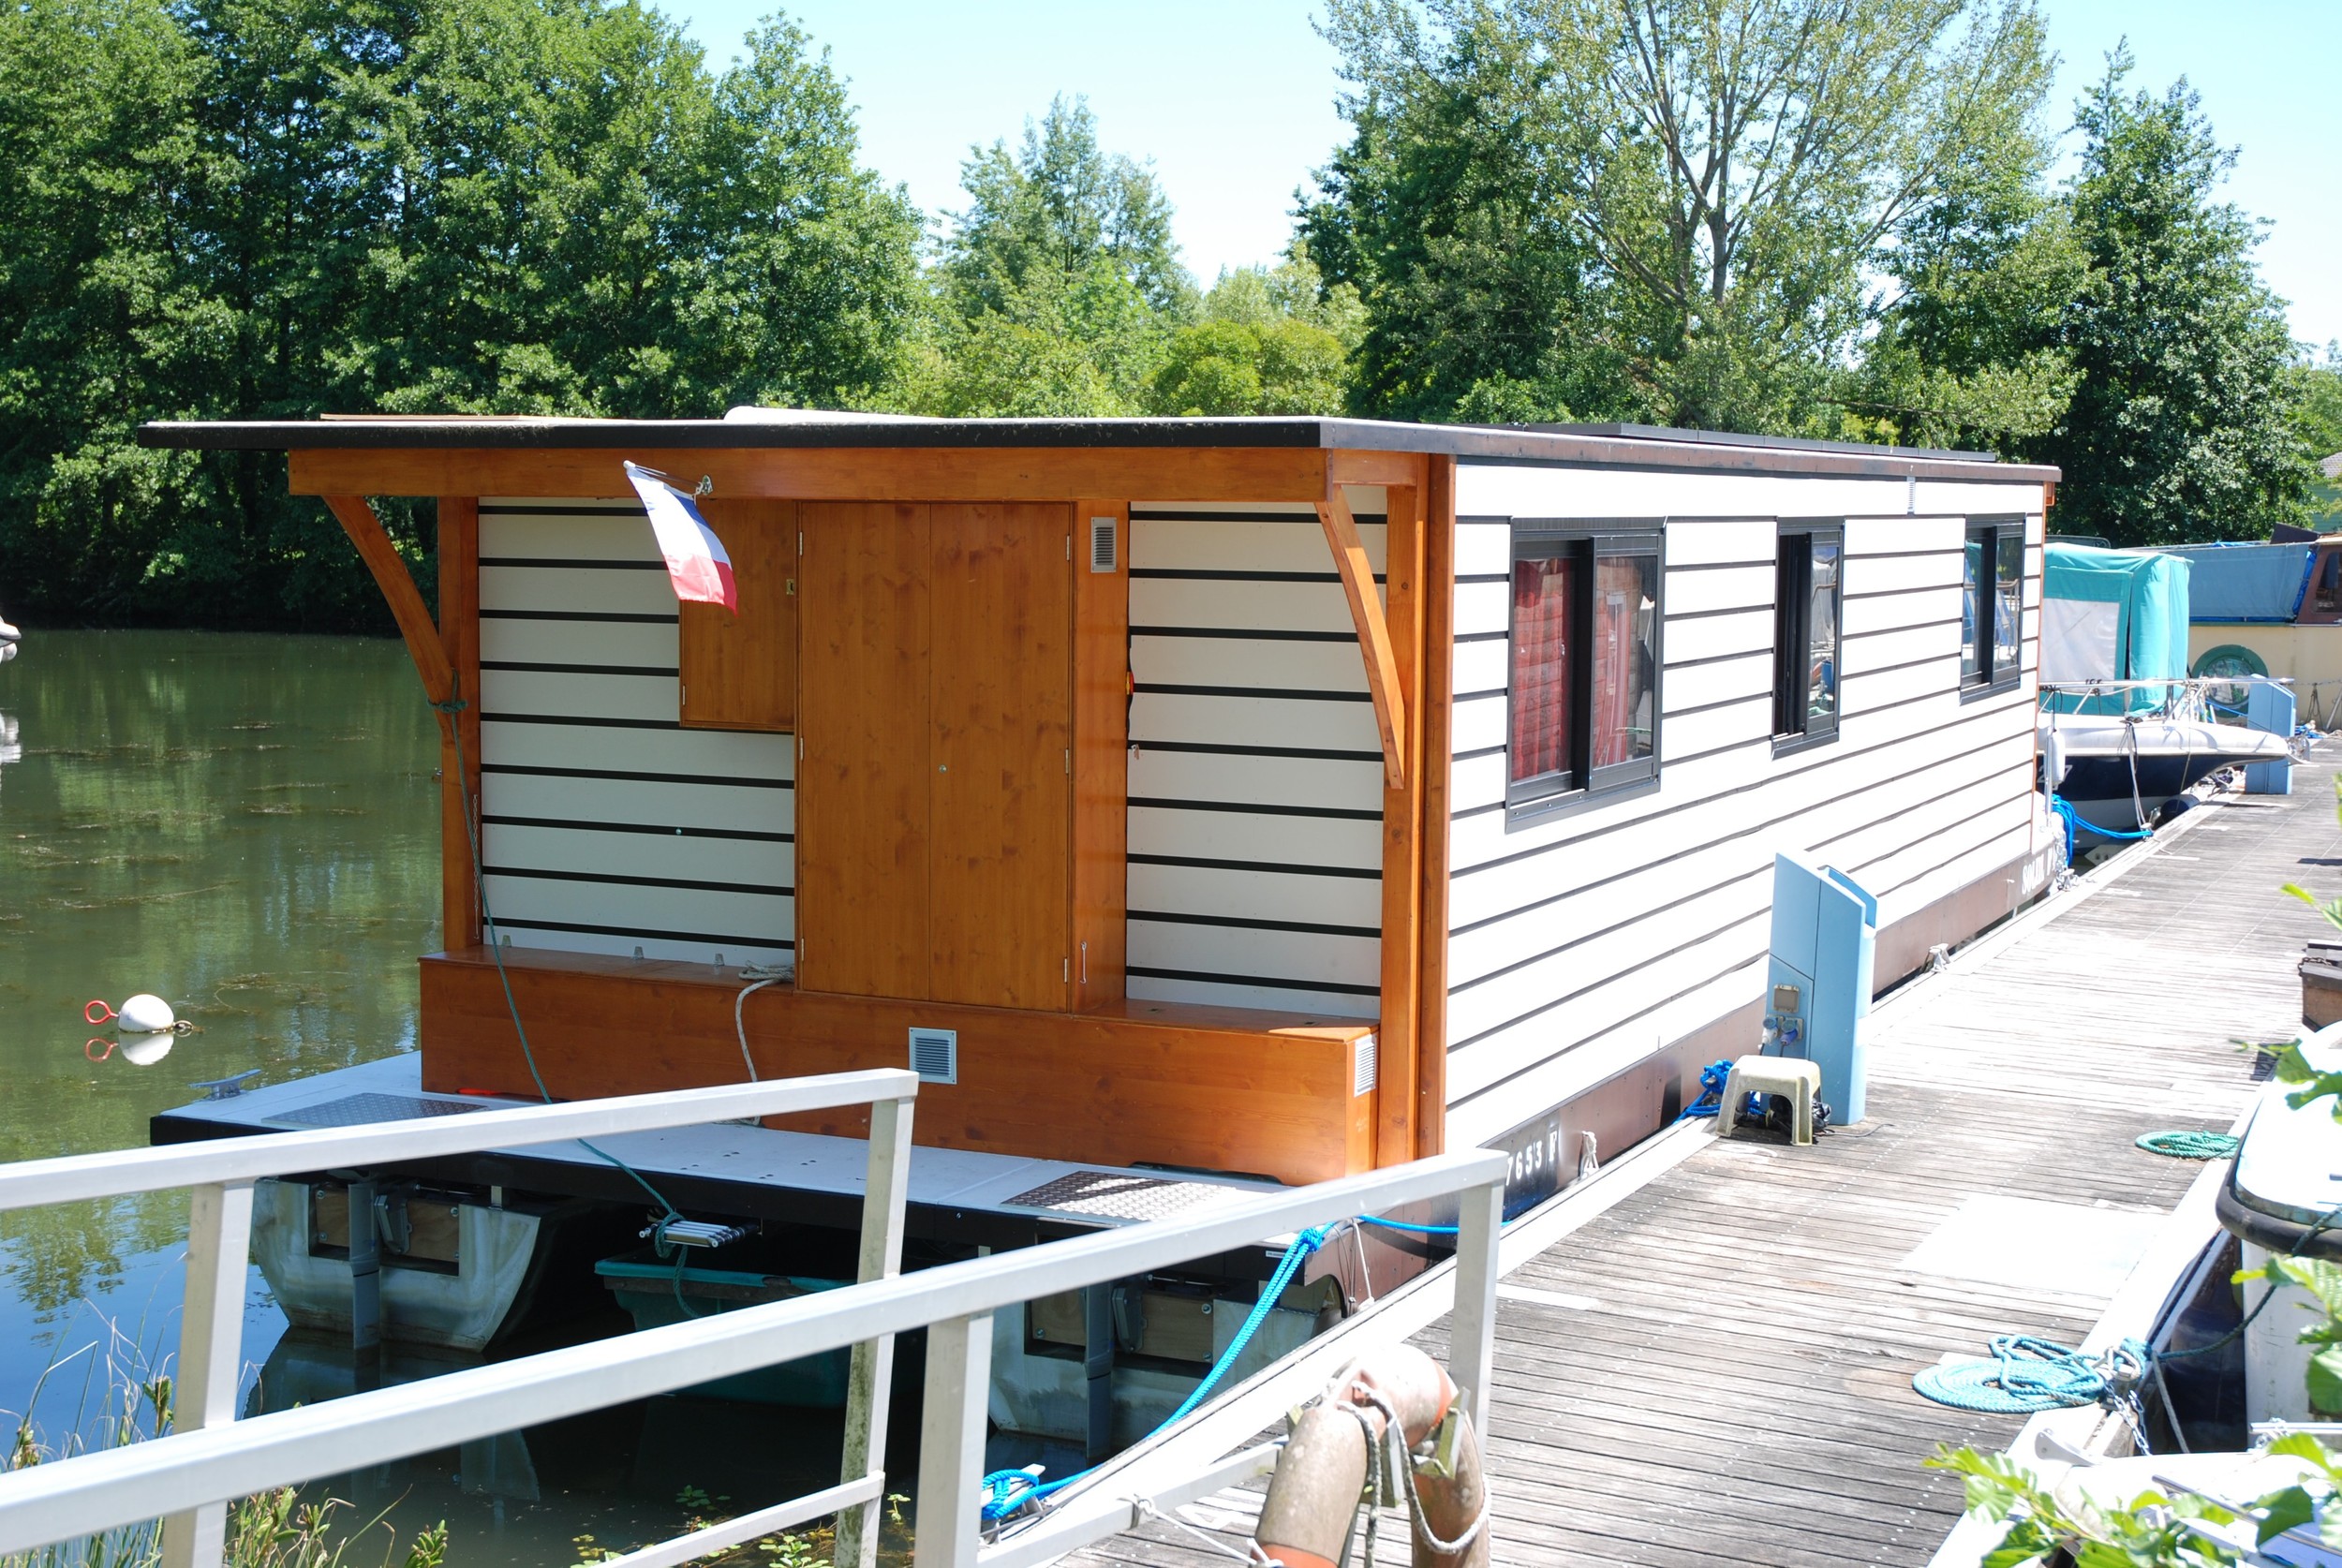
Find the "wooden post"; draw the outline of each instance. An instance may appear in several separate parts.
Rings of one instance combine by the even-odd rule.
[[[1070,552],[1074,579],[1072,815],[1073,1006],[1077,1012],[1122,1000],[1126,994],[1129,663],[1129,509],[1123,501],[1092,499],[1075,502]],[[1113,528],[1110,570],[1095,533],[1101,519]]]
[[[439,497],[437,504],[438,630],[455,692],[467,705],[455,721],[461,736],[460,758],[455,732],[443,725],[441,749],[441,844],[443,880],[442,946],[450,952],[477,946],[482,939],[479,895],[474,873],[473,846],[481,806],[481,705],[479,590],[479,509],[476,497]]]
[[[332,495],[323,499],[356,547],[390,607],[430,700],[436,703],[449,702],[452,687],[452,671],[437,629],[404,562],[368,502],[360,495]]]
[[[1378,1028],[1375,1166],[1404,1164],[1415,1158],[1420,962],[1421,791],[1429,775],[1420,756],[1409,754],[1396,781],[1386,774],[1383,803],[1380,964],[1381,1012]],[[1429,706],[1422,680],[1422,573],[1424,533],[1420,519],[1421,485],[1386,487],[1386,619],[1398,686],[1407,710],[1421,716]]]
[[[1447,992],[1450,851],[1450,761],[1452,752],[1456,498],[1454,456],[1435,455],[1429,459],[1420,588],[1422,648],[1416,751],[1422,785],[1415,793],[1421,823],[1418,840],[1419,899],[1417,908],[1418,977],[1416,989],[1415,1158],[1425,1158],[1444,1151],[1446,1104]]]
[[[1386,767],[1386,787],[1395,791],[1404,783],[1407,726],[1403,689],[1383,602],[1377,596],[1372,570],[1358,535],[1356,521],[1341,485],[1329,481],[1316,509],[1335,560],[1360,644]]]

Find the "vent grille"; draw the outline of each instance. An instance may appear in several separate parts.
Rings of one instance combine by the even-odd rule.
[[[949,1085],[956,1084],[956,1030],[914,1028],[909,1030],[910,1064],[921,1082]]]
[[[1089,569],[1092,573],[1113,573],[1118,570],[1119,560],[1118,519],[1112,516],[1095,516],[1090,519],[1090,560]]]
[[[1354,1044],[1354,1097],[1365,1095],[1375,1087],[1378,1074],[1378,1050],[1376,1034],[1370,1032],[1360,1037]]]

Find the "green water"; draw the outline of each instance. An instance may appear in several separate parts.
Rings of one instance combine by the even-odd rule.
[[[192,1085],[255,1068],[271,1083],[416,1048],[417,954],[437,947],[439,875],[435,727],[401,643],[387,641],[153,632],[34,632],[0,673],[0,1161],[144,1146],[152,1115],[201,1096]],[[676,1500],[696,1487],[723,1514],[833,1482],[839,1432],[834,1413],[771,1411],[676,1398],[613,1410],[313,1487],[359,1503],[352,1519],[389,1506],[403,1530],[447,1519],[452,1565],[570,1562],[576,1534],[619,1548],[674,1533],[694,1511]],[[138,1371],[175,1350],[186,1218],[183,1195],[165,1192],[133,1201],[0,1214],[0,1441],[26,1416],[51,1444],[94,1424],[111,1364]],[[346,1347],[291,1335],[255,1270],[245,1309],[246,1408],[316,1402],[350,1390],[358,1376]],[[142,1066],[82,1019],[83,1003],[153,991],[200,1028]],[[396,1382],[467,1364],[461,1356],[395,1354],[377,1375]]]
[[[259,1067],[267,1082],[414,1048],[417,953],[437,943],[436,747],[399,645],[378,641],[136,632],[37,632],[0,676],[0,1161],[141,1146],[153,1113],[200,1096],[189,1084]],[[43,1355],[80,1302],[135,1312],[148,1257],[184,1235],[184,1199],[164,1194],[102,1208],[41,1209],[0,1215],[0,1409],[22,1411],[26,1354]],[[200,1030],[177,1039],[161,1060],[140,1066],[82,1017],[83,1003],[144,991],[160,995]]]

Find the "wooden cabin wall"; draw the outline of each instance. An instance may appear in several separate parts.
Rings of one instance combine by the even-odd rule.
[[[515,946],[708,963],[774,961],[790,953],[793,932],[793,738],[791,734],[681,728],[677,605],[639,502],[485,498],[480,504],[482,833],[487,893],[497,925]]]
[[[1490,1142],[1755,1000],[1764,983],[1774,853],[1798,848],[1850,873],[1880,899],[1882,928],[1983,879],[1999,879],[2036,846],[2034,679],[2038,655],[2042,493],[2038,486],[1656,474],[1463,464],[1458,471],[1447,981],[1448,1147]],[[1664,518],[1660,771],[1655,791],[1536,821],[1508,824],[1505,793],[1511,526],[1513,517]],[[1845,518],[1840,734],[1835,741],[1775,757],[1771,733],[1774,566],[1779,518]],[[1963,539],[1969,517],[2023,515],[2027,519],[2022,679],[2015,689],[1964,698],[1959,685]]]
[[[1128,775],[1128,993],[1137,998],[1373,1019],[1379,1011],[1383,792],[1381,753],[1355,626],[1315,512],[1308,505],[1133,505],[1128,555],[1132,699]],[[1352,490],[1362,541],[1381,578],[1386,537],[1382,490]]]

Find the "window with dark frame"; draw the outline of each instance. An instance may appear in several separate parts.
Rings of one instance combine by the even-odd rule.
[[[1653,779],[1658,775],[1660,532],[1657,523],[1515,521],[1511,577],[1507,805],[1519,814],[1531,815]]]
[[[1784,523],[1780,528],[1776,564],[1775,617],[1774,737],[1777,750],[1834,738],[1838,728],[1844,532],[1842,523]]]
[[[1966,530],[1964,551],[1961,667],[1960,685],[1966,691],[1994,690],[2015,685],[2021,673],[2021,634],[2024,545],[2022,521],[1971,522]]]

